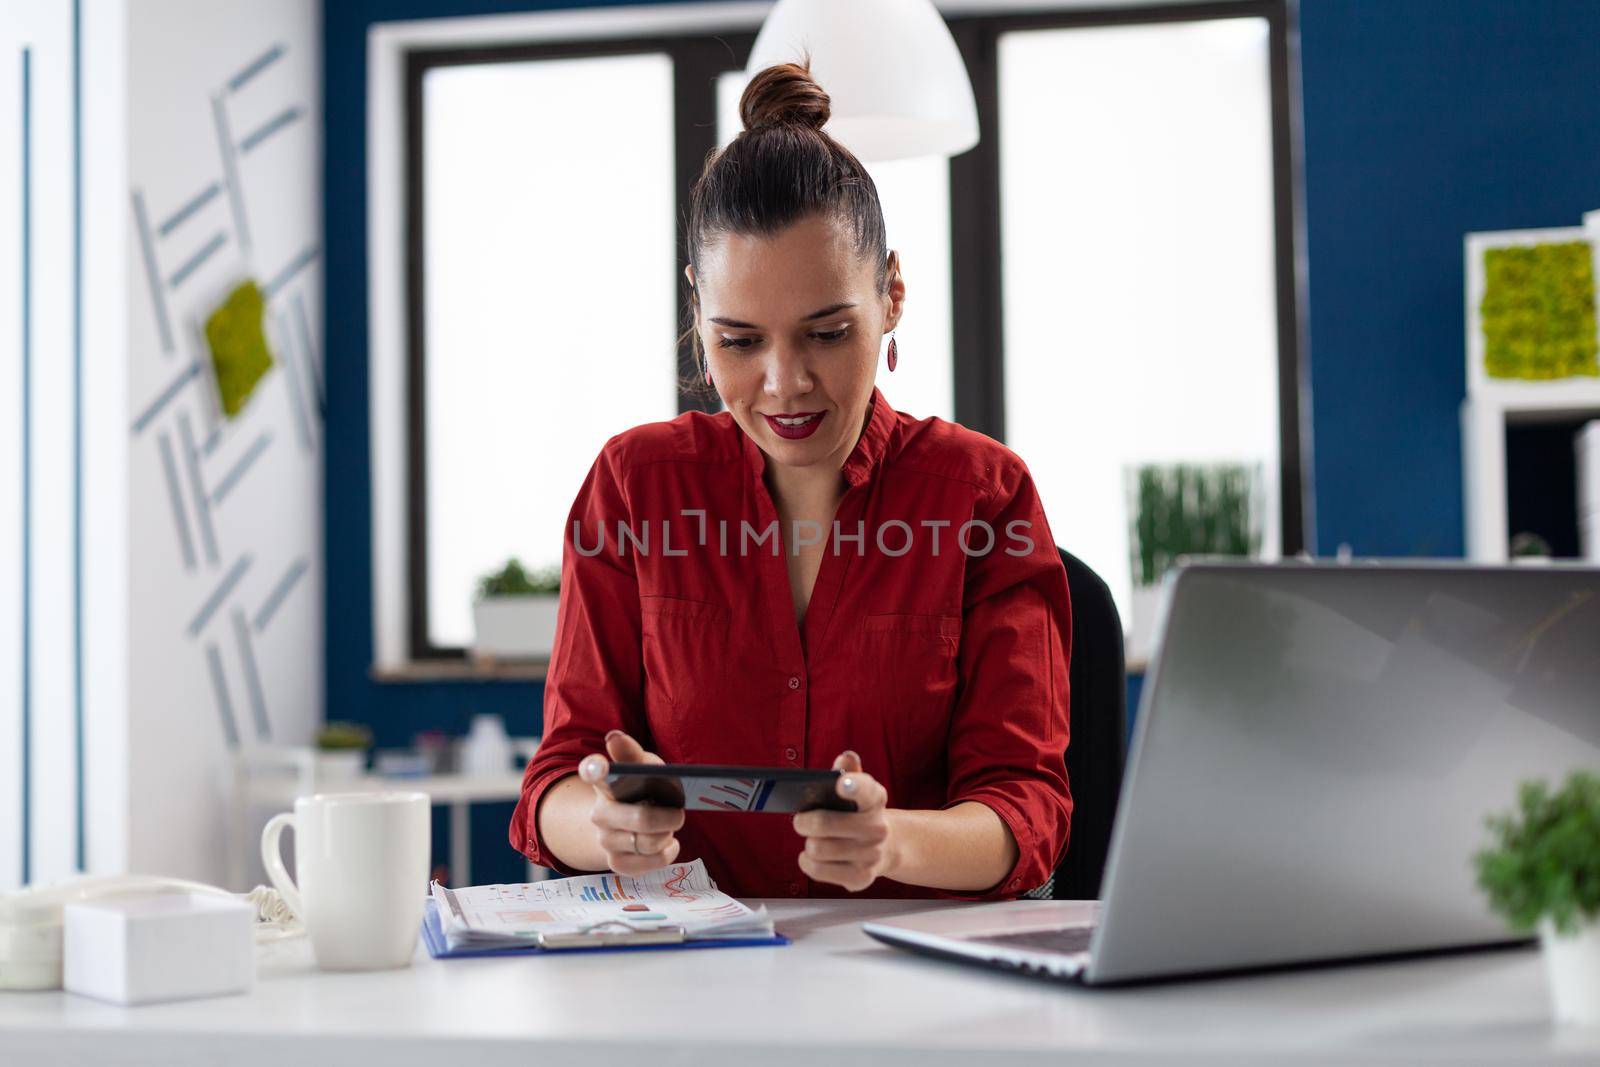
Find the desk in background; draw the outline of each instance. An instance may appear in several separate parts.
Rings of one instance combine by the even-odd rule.
[[[243,757],[236,759],[228,863],[229,887],[240,892],[250,887],[251,858],[258,853],[260,824],[256,819],[263,807],[291,811],[297,796],[318,792],[347,792],[420,791],[428,794],[434,805],[449,806],[449,865],[453,884],[472,885],[470,808],[473,803],[515,801],[521,797],[522,772],[477,776],[451,774],[416,777],[387,777],[365,774],[348,777],[317,778],[310,762],[298,767],[299,753],[286,749],[273,751],[280,766],[287,760],[292,773],[256,774]],[[527,863],[525,877],[531,881],[549,877],[549,870]]]
[[[304,941],[265,959],[256,991],[246,996],[123,1009],[60,993],[0,995],[0,1059],[7,1063],[161,1064],[165,1065],[437,1067],[440,1063],[651,1067],[663,1063],[711,1067],[843,1067],[847,1065],[1128,1064],[1234,1064],[1594,1063],[1600,1060],[1600,1031],[1553,1029],[1537,950],[1527,949],[1153,986],[1091,990],[928,961],[881,946],[859,933],[858,922],[948,905],[938,902],[781,900],[766,902],[793,946],[434,961],[421,954],[408,970],[370,974],[326,974],[311,969]]]

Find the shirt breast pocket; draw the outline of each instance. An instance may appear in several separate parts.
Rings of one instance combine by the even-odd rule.
[[[727,609],[720,604],[662,595],[641,596],[641,628],[645,707],[662,757],[684,760],[697,714],[719,690],[726,661]]]
[[[883,722],[883,730],[896,755],[896,763],[905,758],[914,766],[930,766],[932,761],[943,761],[950,719],[958,687],[958,658],[961,627],[960,616],[936,614],[875,614],[864,617],[861,631],[868,694]]]

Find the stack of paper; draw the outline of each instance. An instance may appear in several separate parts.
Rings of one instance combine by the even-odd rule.
[[[431,886],[443,933],[451,950],[526,944],[544,935],[572,934],[591,931],[630,930],[642,932],[681,929],[687,941],[773,937],[774,925],[764,907],[754,911],[718,890],[699,859],[685,864],[677,864],[635,877],[606,873],[529,883],[449,889],[435,883]]]

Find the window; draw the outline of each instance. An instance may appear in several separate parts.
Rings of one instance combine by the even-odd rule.
[[[1129,509],[1123,474],[1130,465],[1216,461],[1258,466],[1265,474],[1265,554],[1278,553],[1278,367],[1268,29],[1265,19],[1239,18],[1099,28],[1030,30],[1001,34],[998,45],[1006,442],[1029,462],[1057,539],[1108,581],[1124,619],[1130,619]]]
[[[883,199],[889,245],[900,252],[909,289],[897,371],[877,379],[893,407],[957,420],[1013,446],[1034,471],[1056,539],[1100,572],[1129,618],[1127,467],[1145,463],[1226,461],[1260,465],[1267,495],[1266,554],[1304,548],[1287,7],[1283,0],[1240,1],[949,18],[976,92],[984,140],[958,158],[867,163]],[[681,273],[689,190],[709,151],[735,134],[750,32],[409,49],[405,52],[409,361],[409,646],[413,658],[456,655],[470,640],[474,580],[515,554],[532,566],[559,561],[565,513],[602,441],[624,428],[706,405],[676,384],[692,368],[689,346],[676,344],[687,294]]]
[[[516,555],[529,566],[560,564],[562,524],[595,454],[617,428],[676,415],[672,60],[662,53],[434,67],[423,78],[425,305],[424,422],[427,644],[462,647],[472,639],[471,597],[476,579]],[[582,100],[583,107],[550,107],[551,100]]]

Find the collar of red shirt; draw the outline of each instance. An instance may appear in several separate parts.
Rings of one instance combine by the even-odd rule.
[[[887,447],[895,422],[894,413],[875,385],[870,398],[871,414],[854,447],[842,466],[842,472],[849,485],[854,487],[866,482],[887,451]],[[749,436],[740,429],[744,454],[757,478],[764,473],[765,455]]]

